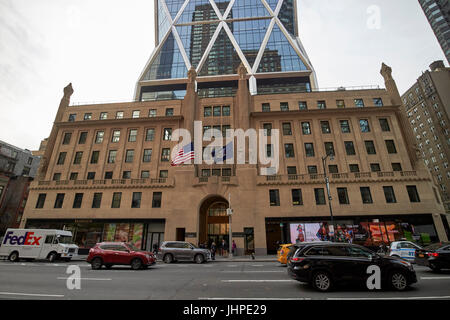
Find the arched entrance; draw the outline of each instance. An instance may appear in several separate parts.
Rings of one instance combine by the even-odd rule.
[[[209,248],[213,240],[218,246],[224,238],[228,244],[229,232],[229,218],[227,215],[226,210],[228,207],[228,201],[224,198],[220,196],[211,196],[204,200],[200,208],[199,233],[199,243],[206,244]]]

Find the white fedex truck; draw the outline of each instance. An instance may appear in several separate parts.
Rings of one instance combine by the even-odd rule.
[[[58,259],[69,261],[78,254],[78,246],[72,243],[72,234],[70,231],[58,230],[36,229],[8,229],[5,234],[1,243],[0,250],[0,257],[7,257],[11,262],[16,262],[20,259],[47,259],[52,262]]]

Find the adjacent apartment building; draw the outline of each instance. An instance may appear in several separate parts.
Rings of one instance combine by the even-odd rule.
[[[450,157],[450,68],[446,68],[443,61],[436,61],[430,65],[430,70],[423,72],[414,85],[402,95],[403,104],[405,105],[407,116],[414,133],[417,147],[426,165],[436,180],[447,213],[450,213],[450,166],[449,168]]]
[[[159,0],[155,2],[157,45],[136,84],[135,101],[127,103],[71,105],[72,85],[66,87],[45,149],[37,180],[33,182],[22,225],[28,227],[69,229],[73,231],[75,242],[86,250],[99,241],[132,241],[138,246],[150,250],[165,240],[186,240],[195,244],[228,241],[230,227],[240,255],[252,252],[259,254],[274,253],[279,241],[336,240],[374,246],[400,239],[408,239],[424,243],[448,239],[448,223],[442,201],[430,175],[414,146],[415,142],[390,68],[383,64],[381,71],[387,88],[340,88],[325,91],[318,88],[314,69],[299,39],[296,2],[292,0],[189,1]],[[210,128],[232,137],[230,130],[257,131],[257,146],[271,162],[253,161],[248,141],[245,147],[236,138],[229,152],[208,164],[204,162],[171,165],[179,150],[172,138],[180,127],[204,139],[194,142],[194,155],[210,152]],[[231,227],[227,211],[230,205],[233,210]],[[235,160],[242,152],[246,157],[242,164]],[[329,181],[331,197],[327,195],[325,180]],[[269,175],[263,173],[263,167],[269,170]]]

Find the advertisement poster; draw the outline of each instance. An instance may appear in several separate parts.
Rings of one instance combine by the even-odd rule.
[[[130,225],[122,223],[117,225],[115,237],[114,241],[121,242],[128,242],[128,238]]]
[[[326,224],[322,223],[303,223],[299,224],[290,224],[290,237],[292,243],[298,242],[315,241],[324,241],[327,237],[328,229],[327,231]]]
[[[135,225],[131,225],[130,232],[130,236],[132,233],[132,237],[130,240],[130,241],[135,247],[140,248],[142,247],[143,229],[143,224],[133,224]]]
[[[105,224],[104,232],[103,241],[109,242],[114,241],[115,237],[116,228],[116,224]]]

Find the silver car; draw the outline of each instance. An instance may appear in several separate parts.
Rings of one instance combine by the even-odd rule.
[[[211,257],[210,250],[206,249],[199,248],[190,243],[182,241],[166,241],[161,244],[158,252],[157,257],[162,260],[166,263],[170,263],[176,261],[193,261],[200,264],[208,261]]]

